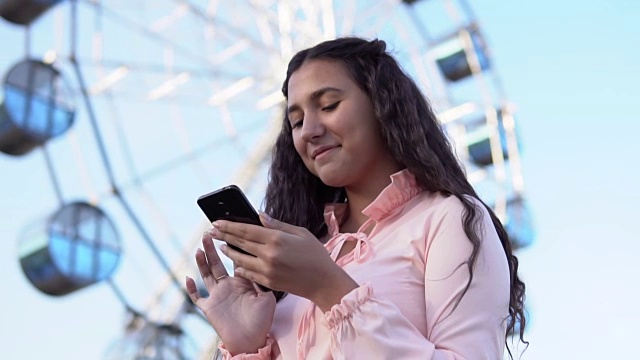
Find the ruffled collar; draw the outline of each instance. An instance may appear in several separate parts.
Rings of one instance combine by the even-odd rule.
[[[375,200],[361,212],[372,220],[376,222],[380,221],[408,202],[409,200],[422,191],[422,189],[417,183],[414,175],[410,173],[408,169],[404,169],[390,176],[391,182],[386,188],[382,190]],[[330,203],[325,206],[324,215],[324,220],[328,227],[328,235],[331,237],[339,233],[339,226],[346,220],[347,212],[347,203]]]

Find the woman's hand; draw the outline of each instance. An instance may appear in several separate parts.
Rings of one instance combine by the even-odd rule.
[[[204,314],[215,330],[229,352],[235,355],[243,353],[255,353],[265,345],[267,336],[272,324],[275,308],[275,297],[270,293],[261,292],[247,279],[240,277],[229,277],[217,253],[210,235],[206,232],[202,238],[204,251],[198,249],[195,256],[196,262],[205,285],[209,293],[209,297],[203,298],[199,296],[194,280],[188,277],[186,281],[187,291],[192,301]]]
[[[311,300],[324,311],[328,311],[334,304],[338,304],[344,296],[359,285],[331,259],[327,251],[318,239],[306,229],[288,224],[272,219],[262,211],[259,216],[264,227],[247,224],[224,221],[216,221],[209,233],[215,238],[237,246],[255,256],[243,254],[223,244],[220,249],[236,264],[235,274],[275,290],[285,291]]]

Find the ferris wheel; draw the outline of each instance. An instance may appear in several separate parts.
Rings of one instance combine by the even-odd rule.
[[[299,50],[335,36],[354,35],[385,40],[396,57],[424,91],[455,146],[474,187],[505,224],[516,249],[530,245],[534,236],[526,202],[514,105],[507,99],[480,23],[465,0],[316,0],[199,0],[119,0],[35,1],[0,0],[0,17],[24,27],[25,51],[5,73],[0,111],[0,152],[12,157],[42,152],[59,207],[20,239],[20,260],[28,279],[41,291],[58,297],[97,283],[107,283],[129,314],[121,338],[105,354],[106,359],[207,358],[216,344],[212,331],[191,304],[179,279],[196,272],[192,255],[207,224],[195,203],[197,196],[233,182],[241,187],[258,208],[266,186],[270,149],[281,126],[283,99],[280,90],[289,58]]]

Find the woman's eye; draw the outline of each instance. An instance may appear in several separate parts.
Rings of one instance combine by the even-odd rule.
[[[299,119],[301,120],[292,121],[291,124],[292,129],[298,128],[298,127],[302,126],[303,120],[304,119]]]
[[[336,109],[340,102],[336,102],[334,103],[329,105],[322,108],[323,111],[331,111],[335,109]]]

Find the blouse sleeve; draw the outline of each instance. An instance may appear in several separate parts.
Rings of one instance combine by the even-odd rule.
[[[466,264],[471,252],[472,246],[462,227],[463,204],[453,197],[455,201],[445,201],[440,212],[427,226],[425,264],[425,288],[427,333],[426,337],[414,327],[393,303],[376,297],[370,285],[365,284],[349,293],[325,315],[332,333],[331,350],[334,359],[386,359],[390,358],[443,360],[464,359],[501,359],[503,355],[509,296],[509,272],[504,251],[486,210],[482,208],[484,232],[481,237],[481,244],[471,283],[465,295],[459,300],[468,282],[469,274]]]
[[[265,346],[263,348],[259,349],[257,353],[250,354],[242,353],[244,354],[232,355],[227,349],[222,342],[218,347],[222,355],[222,359],[227,360],[270,360],[276,358],[277,349],[277,345],[272,337],[268,336]]]

